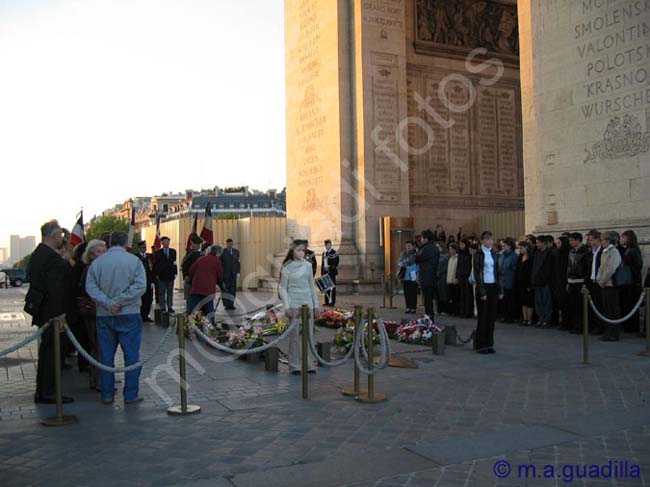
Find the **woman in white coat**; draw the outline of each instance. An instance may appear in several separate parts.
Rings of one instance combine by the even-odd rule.
[[[283,263],[281,272],[279,293],[284,307],[286,316],[290,321],[289,325],[301,320],[300,309],[304,304],[310,308],[309,326],[313,329],[315,316],[319,314],[319,302],[312,271],[312,265],[305,260],[305,244],[300,240],[295,240],[292,245]],[[302,347],[297,326],[290,332],[288,357],[290,372],[296,375],[301,374],[301,361]],[[310,350],[308,350],[308,373],[315,373],[316,360]]]

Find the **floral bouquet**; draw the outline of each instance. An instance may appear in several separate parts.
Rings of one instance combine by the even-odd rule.
[[[353,344],[354,338],[354,323],[349,323],[338,329],[332,340],[333,346],[343,352],[347,352]],[[376,322],[372,334],[373,344],[379,344],[380,342],[379,334],[376,328]]]
[[[214,338],[217,335],[213,335],[212,328],[216,329],[207,317],[202,311],[196,311],[188,317],[185,323],[184,331],[186,337],[191,337],[191,330],[192,326],[196,326],[200,329],[207,335]]]
[[[395,334],[398,341],[410,344],[428,345],[432,343],[433,335],[438,334],[443,332],[444,328],[437,325],[426,315],[421,318],[403,323],[396,329]]]
[[[315,321],[315,325],[331,328],[341,328],[353,322],[353,312],[348,310],[337,308],[326,308]]]
[[[395,322],[397,321],[383,321],[384,325],[385,328],[389,338],[396,338],[396,332],[399,327],[402,324]],[[377,332],[378,331],[378,327],[376,319],[374,322],[374,328]]]

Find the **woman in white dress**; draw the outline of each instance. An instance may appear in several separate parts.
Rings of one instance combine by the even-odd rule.
[[[312,271],[312,265],[305,260],[305,241],[295,240],[292,245],[283,263],[281,272],[279,293],[284,307],[286,316],[290,321],[289,325],[301,320],[300,309],[304,304],[310,308],[309,326],[313,329],[315,316],[319,314],[319,302]],[[290,332],[288,357],[290,372],[296,375],[301,374],[301,367],[302,347],[297,326]],[[308,373],[315,373],[316,359],[308,349]]]

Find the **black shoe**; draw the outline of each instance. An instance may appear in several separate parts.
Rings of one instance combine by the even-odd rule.
[[[34,402],[38,404],[56,404],[56,397],[54,396],[44,396],[36,395],[34,398]],[[62,403],[66,403],[65,404],[74,402],[74,398],[66,396],[62,396]]]
[[[316,374],[316,370],[314,369],[310,369],[312,370],[308,370],[308,374]]]
[[[168,314],[175,314],[176,312],[175,310],[170,308],[168,311]]]
[[[482,350],[477,350],[476,353],[481,354],[488,354],[490,353],[489,349],[480,349]]]
[[[155,321],[148,317],[147,317],[142,319],[143,323],[152,323]]]
[[[301,371],[299,370],[295,370],[290,372],[292,373],[290,374],[295,375],[301,375]]]
[[[488,351],[489,354],[493,354],[497,352],[492,348],[489,348]]]

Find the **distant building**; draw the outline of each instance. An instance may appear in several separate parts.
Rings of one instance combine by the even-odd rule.
[[[36,240],[34,236],[21,237],[18,235],[10,235],[10,254],[3,259],[12,263],[17,262],[34,250],[36,246]]]
[[[286,194],[285,190],[279,193],[274,190],[270,190],[266,192],[251,191],[246,187],[235,188],[217,189],[209,194],[194,195],[191,201],[190,213],[204,213],[209,202],[212,209],[213,216],[217,217],[221,214],[233,214],[237,216],[286,216]]]

